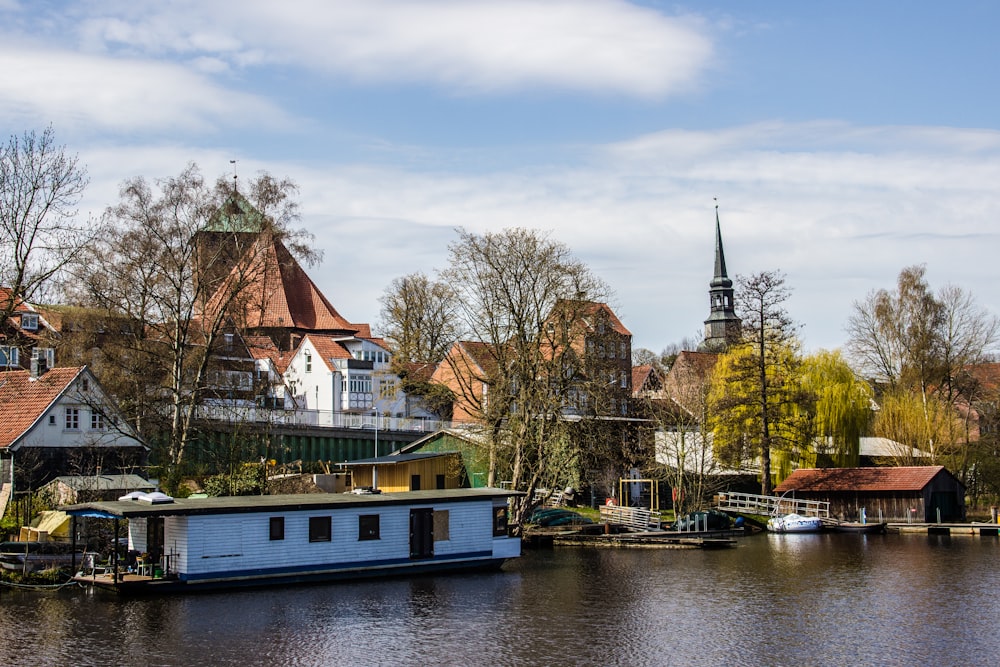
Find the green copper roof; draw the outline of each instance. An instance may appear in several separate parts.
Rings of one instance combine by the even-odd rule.
[[[204,231],[215,232],[232,232],[260,233],[265,227],[265,217],[244,197],[235,191],[213,215],[206,226]]]

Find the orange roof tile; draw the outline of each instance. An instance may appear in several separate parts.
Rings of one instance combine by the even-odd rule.
[[[331,370],[335,369],[331,363],[330,359],[350,359],[352,356],[345,346],[334,337],[320,334],[308,334],[307,337],[316,350],[318,355]]]
[[[917,491],[922,489],[936,476],[946,469],[942,466],[905,466],[901,467],[821,468],[798,469],[773,489],[777,495],[788,491],[809,492],[830,492],[847,491],[868,492],[891,491]]]
[[[53,368],[33,381],[28,371],[14,371],[0,372],[0,448],[5,448],[15,443],[42,415],[84,369],[84,366],[73,368]]]
[[[281,241],[263,235],[257,239],[255,249],[233,268],[230,274],[210,300],[206,310],[215,311],[224,304],[234,283],[249,280],[250,284],[246,289],[247,299],[240,301],[245,313],[238,313],[249,328],[292,328],[310,331],[331,331],[356,332],[359,327],[350,323],[340,315],[320,291]]]

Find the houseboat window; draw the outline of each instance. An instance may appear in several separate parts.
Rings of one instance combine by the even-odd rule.
[[[446,541],[450,540],[450,516],[448,510],[435,510],[433,514],[433,525],[434,541]]]
[[[284,517],[270,517],[269,524],[269,539],[272,541],[284,539]]]
[[[332,534],[331,517],[327,516],[310,517],[309,522],[309,542],[329,542],[332,538]]]
[[[376,540],[380,539],[379,521],[380,515],[359,515],[359,541]]]
[[[494,507],[493,536],[507,536],[508,514],[508,510],[506,506]]]

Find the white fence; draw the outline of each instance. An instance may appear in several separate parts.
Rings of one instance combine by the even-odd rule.
[[[731,511],[770,516],[782,515],[794,513],[799,515],[826,518],[830,518],[829,502],[805,500],[786,497],[768,496],[740,493],[727,493],[716,496],[716,504],[719,509],[726,511]]]
[[[287,410],[264,408],[253,405],[238,406],[226,405],[202,405],[197,408],[197,417],[204,419],[237,423],[252,423],[333,428],[361,429],[387,431],[431,432],[463,425],[455,422],[407,417],[398,417],[380,414],[377,418],[372,412],[362,413],[340,412],[317,410]]]
[[[662,521],[659,513],[650,509],[629,507],[614,505],[601,505],[600,510],[600,518],[603,523],[625,526],[636,530],[649,531],[657,531],[661,529]]]

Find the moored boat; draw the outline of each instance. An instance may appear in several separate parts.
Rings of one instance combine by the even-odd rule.
[[[819,532],[823,530],[823,522],[821,518],[817,517],[810,517],[793,513],[785,515],[772,517],[767,521],[767,529],[772,532],[783,533],[802,533]]]
[[[829,526],[834,532],[855,533],[861,533],[870,534],[887,532],[887,522],[870,523],[852,522],[839,522]]]
[[[74,559],[79,560],[82,556],[82,552],[73,553],[71,545],[66,543],[43,541],[31,542],[6,542],[0,543],[0,567],[9,571],[30,572],[67,567],[70,567]]]
[[[82,518],[114,520],[116,536],[120,520],[127,520],[129,553],[141,553],[141,563],[130,569],[128,560],[115,557],[108,568],[77,573],[77,582],[126,594],[139,594],[310,582],[438,571],[499,568],[505,560],[520,556],[520,539],[507,533],[508,499],[520,493],[498,489],[451,489],[394,493],[300,495],[171,499],[163,496],[77,504],[63,509],[77,522]]]

